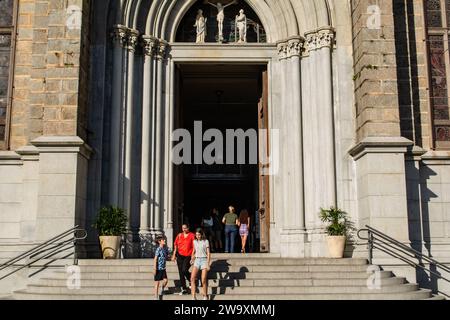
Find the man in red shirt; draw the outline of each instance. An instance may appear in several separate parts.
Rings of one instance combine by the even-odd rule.
[[[177,262],[182,289],[180,295],[184,294],[188,292],[186,284],[186,279],[189,283],[191,276],[189,270],[191,265],[190,263],[192,254],[194,247],[193,242],[195,238],[195,235],[189,231],[189,225],[183,223],[182,229],[182,233],[178,234],[174,242],[174,250],[172,260]]]

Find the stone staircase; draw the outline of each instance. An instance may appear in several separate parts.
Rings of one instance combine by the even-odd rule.
[[[209,276],[209,292],[212,300],[360,300],[379,300],[383,299],[396,300],[439,299],[441,297],[434,297],[429,290],[419,289],[417,285],[407,283],[405,278],[397,277],[388,271],[367,272],[370,268],[365,259],[327,259],[323,258],[291,259],[259,254],[245,255],[239,254],[233,255],[215,254]],[[153,300],[153,290],[152,259],[138,260],[79,260],[81,271],[81,288],[77,290],[69,290],[66,285],[68,274],[63,270],[54,271],[38,279],[33,279],[26,289],[14,292],[11,299],[34,299],[45,300],[49,299],[68,300]],[[176,264],[169,261],[167,268],[170,294],[164,295],[163,300],[191,300],[191,295],[180,296],[176,287],[178,276]],[[381,286],[377,289],[368,289],[367,282],[370,275],[379,277]]]

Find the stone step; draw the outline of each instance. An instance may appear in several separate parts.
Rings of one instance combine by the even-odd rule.
[[[231,265],[233,266],[217,265],[211,265],[211,272],[275,272],[273,273],[292,272],[362,272],[368,270],[368,265],[252,265],[254,266],[246,265]],[[94,266],[80,266],[81,272],[85,273],[94,272],[106,272],[110,273],[115,272],[151,272],[153,269],[153,265],[143,266],[126,266],[96,265]],[[178,272],[178,267],[174,264],[167,264],[167,272]]]
[[[366,272],[303,272],[281,273],[267,273],[263,272],[241,273],[210,272],[208,278],[211,279],[274,279],[283,280],[306,279],[368,279],[370,274]],[[131,272],[133,273],[115,272],[108,273],[102,272],[81,273],[82,280],[104,280],[108,279],[115,280],[142,280],[153,281],[153,274],[148,271],[146,272]],[[67,279],[68,274],[64,272],[56,272],[45,279]],[[388,278],[393,276],[392,272],[388,271],[378,272],[378,277],[383,279]],[[178,272],[168,272],[168,279],[179,279],[179,275]]]
[[[265,294],[233,295],[221,295],[211,296],[211,300],[224,300],[245,301],[260,300],[264,301],[285,300],[418,300],[431,298],[431,294],[429,290],[420,290],[416,291],[399,293],[360,293],[320,294],[298,294],[276,295]],[[136,294],[123,296],[116,294],[86,294],[82,295],[60,294],[36,294],[23,291],[19,291],[14,294],[14,299],[19,300],[154,300],[154,296],[150,293],[146,294]],[[191,295],[186,295],[182,296],[176,295],[165,295],[162,300],[171,300],[184,301],[191,300]]]
[[[259,279],[253,280],[249,279],[235,280],[231,279],[221,280],[210,280],[208,284],[211,287],[252,287],[293,286],[334,286],[338,287],[347,286],[367,286],[367,279],[337,279],[289,279],[285,280],[275,279]],[[81,284],[83,288],[92,287],[140,287],[153,288],[154,286],[152,279],[138,280],[90,280],[82,279]],[[66,279],[40,279],[31,283],[29,287],[37,286],[58,287],[66,287]],[[405,278],[392,278],[380,279],[380,286],[388,286],[404,284],[406,282]],[[171,288],[176,288],[179,284],[179,280],[169,280],[168,286]]]
[[[270,286],[254,287],[241,287],[217,288],[210,288],[210,293],[215,294],[261,294],[262,292],[273,295],[298,294],[334,294],[351,293],[355,294],[360,293],[400,293],[418,290],[417,284],[401,284],[403,285],[387,286],[382,287],[379,289],[371,290],[364,286],[331,287],[327,286],[299,287]],[[25,291],[36,294],[56,294],[77,295],[96,294],[100,295],[107,294],[132,295],[147,294],[150,288],[140,287],[83,287],[78,290],[70,290],[65,287],[29,286]]]
[[[367,265],[368,263],[366,259],[339,259],[317,258],[298,259],[286,258],[263,258],[241,257],[231,258],[221,259],[213,258],[211,261],[213,265],[245,266],[268,265],[274,266],[285,265],[345,265],[343,266],[352,265]],[[153,266],[153,259],[120,259],[118,260],[79,260],[78,264],[81,266]],[[168,262],[169,266],[172,262]]]

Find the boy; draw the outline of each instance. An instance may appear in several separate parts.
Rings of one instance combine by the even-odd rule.
[[[155,292],[155,297],[157,301],[164,294],[164,290],[168,283],[168,279],[166,271],[166,262],[169,257],[169,253],[167,247],[165,246],[166,240],[162,237],[157,237],[157,241],[159,245],[155,252],[154,265],[154,270]],[[159,292],[160,281],[162,282],[161,291]]]

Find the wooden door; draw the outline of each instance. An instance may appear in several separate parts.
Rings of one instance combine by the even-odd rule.
[[[270,179],[269,172],[269,163],[266,162],[270,155],[269,142],[268,102],[268,76],[267,71],[263,71],[262,76],[262,95],[259,102],[258,111],[259,142],[259,207],[258,214],[259,212],[260,242],[260,252],[269,252],[270,244],[270,190],[269,185]]]

